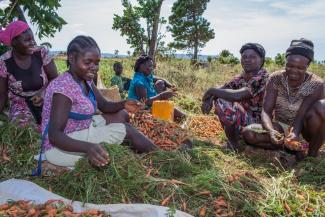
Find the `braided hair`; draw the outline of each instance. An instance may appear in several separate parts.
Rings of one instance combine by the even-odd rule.
[[[81,35],[80,35],[76,37],[69,43],[67,50],[67,56],[69,57],[70,54],[75,54],[82,53],[85,49],[90,48],[97,48],[99,51],[100,53],[100,49],[96,42],[92,37]],[[67,67],[69,67],[70,66],[69,59],[68,57],[67,62]]]
[[[137,59],[134,66],[134,71],[137,72],[138,72],[139,69],[141,65],[142,64],[146,63],[146,62],[151,60],[152,62],[153,60],[150,56],[143,54],[144,55],[140,55]]]

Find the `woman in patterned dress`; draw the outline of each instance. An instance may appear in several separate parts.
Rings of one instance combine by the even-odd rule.
[[[295,151],[298,161],[302,156],[304,140],[309,143],[308,156],[316,156],[325,139],[325,95],[324,82],[321,78],[307,70],[314,56],[313,43],[305,38],[299,40],[293,40],[286,52],[286,64],[285,69],[272,74],[267,84],[262,113],[262,125],[253,125],[249,126],[243,130],[244,137],[247,142],[256,146],[266,148],[279,149],[285,147]],[[300,143],[300,147],[291,147],[292,141]],[[264,129],[258,132],[253,129]]]
[[[206,91],[203,97],[202,112],[207,114],[211,110],[214,102],[215,107],[215,111],[225,131],[228,141],[228,147],[232,149],[236,149],[238,145],[238,141],[240,137],[242,128],[253,123],[259,123],[261,114],[263,97],[268,75],[266,70],[263,68],[265,57],[265,50],[260,44],[254,43],[247,43],[240,48],[241,58],[241,64],[243,68],[243,73],[221,87],[217,88],[211,88]]]
[[[2,112],[5,106],[7,99],[9,99],[9,117],[11,121],[16,121],[22,125],[26,125],[28,123],[41,124],[41,114],[43,102],[43,97],[44,91],[50,81],[58,76],[57,70],[55,65],[47,50],[43,47],[37,47],[34,38],[32,31],[26,23],[21,21],[15,21],[8,25],[5,30],[0,30],[0,42],[13,48],[0,57],[0,112]]]

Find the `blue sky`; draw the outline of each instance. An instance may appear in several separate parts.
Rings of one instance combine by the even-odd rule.
[[[288,0],[284,1],[274,0],[211,0],[208,4],[208,6],[204,16],[210,23],[215,32],[215,38],[207,43],[206,47],[201,50],[201,54],[215,55],[224,49],[228,49],[237,56],[239,55],[238,51],[243,43],[250,42],[257,42],[262,44],[265,48],[267,52],[267,56],[274,57],[277,53],[285,51],[292,39],[304,37],[312,40],[315,45],[315,57],[319,60],[325,60],[325,0]],[[50,42],[53,46],[52,50],[66,50],[67,45],[72,38],[79,34],[85,34],[94,37],[103,52],[113,53],[115,49],[119,50],[121,54],[125,54],[130,49],[126,42],[125,38],[121,37],[119,32],[112,30],[113,14],[122,14],[121,0],[62,0],[62,7],[57,12],[69,23],[63,27],[62,31],[57,33],[54,38],[46,38],[41,40]],[[170,14],[172,5],[175,0],[165,0],[162,7],[162,16],[167,18]],[[172,41],[172,37],[167,33],[166,42]],[[131,0],[134,4],[137,0]]]

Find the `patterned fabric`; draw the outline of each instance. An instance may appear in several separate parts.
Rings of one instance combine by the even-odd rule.
[[[235,89],[233,90],[244,88],[242,87],[247,87],[252,96],[252,98],[247,100],[244,100],[240,102],[238,102],[245,110],[254,120],[254,122],[260,122],[263,100],[264,94],[267,81],[268,77],[268,73],[265,69],[261,69],[257,74],[247,81],[246,81],[244,76],[243,74],[234,78],[233,80],[226,84],[225,84],[224,88]]]
[[[43,82],[43,87],[39,90],[24,92],[22,86],[22,81],[17,81],[12,74],[8,72],[6,67],[5,60],[12,58],[12,51],[10,50],[3,54],[0,58],[0,77],[8,79],[8,88],[9,110],[9,116],[10,120],[14,121],[18,121],[19,125],[25,125],[29,123],[34,122],[34,118],[27,105],[24,98],[17,96],[16,94],[24,96],[32,96],[39,92],[43,92],[48,84],[48,79],[43,66],[41,75]],[[42,61],[44,66],[50,63],[52,59],[49,54],[48,50],[41,46],[38,51],[42,52],[41,53]]]
[[[71,112],[76,112],[74,113],[89,115],[94,113],[94,107],[92,103],[88,97],[84,95],[82,90],[78,83],[73,79],[70,73],[66,72],[61,75],[50,83],[46,91],[43,108],[42,117],[42,134],[45,130],[45,129],[49,122],[50,115],[52,104],[52,100],[54,93],[59,93],[67,97],[71,100],[72,104]],[[92,120],[91,119],[83,120],[77,120],[70,119],[69,118],[63,133],[67,134],[89,128]],[[45,150],[49,150],[52,146],[49,141],[47,137],[44,142],[44,146]],[[90,83],[87,84],[91,85]]]
[[[147,99],[148,99],[157,95],[157,93],[154,86],[154,77],[151,73],[149,76],[145,76],[144,74],[136,71],[130,85],[128,97],[129,99],[133,99],[140,100],[140,98],[141,97],[137,96],[135,89],[137,87],[142,87],[146,89],[147,93]]]
[[[292,88],[288,86],[287,77],[286,79],[285,71],[281,70],[273,73],[270,76],[270,82],[273,82],[273,87],[278,92],[277,96],[276,103],[274,110],[274,117],[277,121],[285,123],[292,126],[296,117],[298,111],[304,99],[310,95],[314,93],[314,92],[319,86],[324,85],[324,81],[319,77],[311,72],[307,72],[306,76],[307,76],[306,80],[300,86],[296,88]]]
[[[243,127],[253,123],[259,123],[261,119],[261,115],[263,99],[268,76],[266,69],[261,69],[257,74],[247,81],[245,79],[244,75],[237,76],[230,82],[225,84],[223,88],[236,89],[240,89],[244,87],[247,87],[251,94],[253,98],[237,102],[229,102],[220,98],[215,101],[215,112],[218,116],[223,125],[229,126],[235,124],[236,130],[240,131]]]
[[[254,123],[253,119],[240,103],[234,102],[233,103],[222,99],[217,99],[215,102],[215,112],[223,126],[227,126],[234,125],[236,130],[240,133],[242,128],[250,124]]]

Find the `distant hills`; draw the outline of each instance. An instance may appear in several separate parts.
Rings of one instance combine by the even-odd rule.
[[[127,55],[120,54],[116,56],[115,54],[109,53],[102,53],[102,57],[105,58],[126,58],[129,56]],[[217,57],[217,55],[199,55],[199,60],[202,61],[207,61],[207,60],[209,56],[213,58]],[[191,59],[191,56],[186,54],[175,54],[175,57],[181,59]],[[50,53],[52,56],[56,56],[61,54],[65,52],[62,51],[50,51]]]

